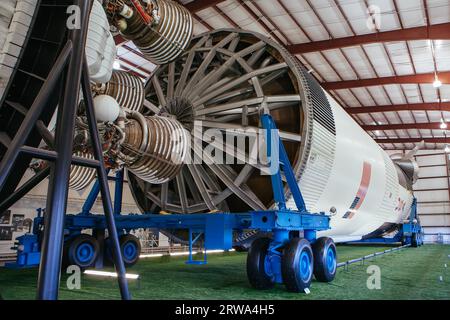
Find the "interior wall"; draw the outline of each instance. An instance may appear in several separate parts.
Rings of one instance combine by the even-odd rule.
[[[421,150],[416,157],[420,168],[418,181],[414,186],[415,193],[418,202],[419,216],[422,224],[427,235],[426,240],[443,240],[450,243],[450,154],[446,153],[442,150]]]
[[[420,169],[419,172],[419,177],[413,188],[418,204],[418,209],[419,217],[425,233],[425,242],[434,242],[439,241],[450,242],[450,173],[449,154],[444,152],[444,150],[419,150],[415,157]],[[399,153],[398,151],[389,151],[388,154]]]

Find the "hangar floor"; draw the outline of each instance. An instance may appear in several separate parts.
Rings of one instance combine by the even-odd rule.
[[[297,299],[450,299],[450,266],[450,245],[425,245],[419,248],[409,248],[374,258],[362,265],[358,263],[349,266],[348,270],[339,269],[335,280],[330,284],[313,281],[310,295],[287,293],[282,285],[267,291],[258,291],[251,288],[247,281],[245,271],[246,253],[210,254],[208,265],[184,265],[185,257],[168,257],[143,259],[127,272],[141,275],[140,281],[130,280],[130,290],[134,299]],[[66,285],[67,275],[63,275],[61,284],[60,299],[119,299],[119,294],[116,279],[98,277],[90,275],[82,275],[80,290],[67,290]],[[17,270],[7,270],[2,268],[0,272],[0,293],[3,299],[34,299],[36,286],[37,269]],[[386,247],[374,246],[338,246],[339,262],[344,261],[386,249]],[[366,268],[370,265],[378,265],[381,270],[381,290],[369,290],[366,285],[369,275]]]

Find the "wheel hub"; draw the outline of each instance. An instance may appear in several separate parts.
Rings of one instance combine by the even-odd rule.
[[[166,106],[161,108],[161,114],[167,113],[182,124],[186,129],[190,131],[193,129],[194,117],[193,105],[189,100],[183,97],[175,97],[169,100],[168,99]]]

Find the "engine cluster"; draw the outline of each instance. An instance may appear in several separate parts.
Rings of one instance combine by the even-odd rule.
[[[137,84],[142,81],[129,74],[125,76],[121,71],[115,71],[112,78],[112,83],[92,86],[92,90],[94,94],[94,110],[97,118],[104,159],[107,169],[118,170],[125,167],[147,182],[152,183],[164,183],[177,175],[188,151],[190,134],[179,121],[165,114],[145,116],[140,112],[143,107],[144,93],[142,86]],[[83,155],[92,155],[92,150],[83,101],[81,101],[78,111],[74,139],[74,152]],[[74,180],[85,179],[83,176],[74,175]],[[128,83],[135,83],[135,86],[125,85]]]
[[[163,64],[172,61],[180,55],[188,45],[192,36],[193,30],[193,20],[191,15],[188,10],[181,5],[173,1],[165,0],[106,0],[103,3],[109,22],[116,27],[124,38],[132,41],[149,60],[157,64]]]
[[[143,116],[145,93],[142,79],[132,74],[119,70],[113,70],[113,62],[116,55],[116,50],[111,33],[107,29],[109,25],[115,27],[125,39],[132,40],[147,59],[156,64],[168,63],[182,54],[191,40],[193,29],[193,21],[189,12],[182,6],[170,0],[105,0],[94,2],[90,17],[86,48],[92,85],[91,89],[94,100],[94,109],[101,141],[104,161],[107,168],[114,171],[125,167],[146,182],[158,184],[163,183],[175,177],[178,173],[189,149],[190,135],[183,120],[179,121],[169,115],[166,108],[161,108],[161,113]],[[77,113],[73,150],[74,155],[93,159],[92,145],[87,122],[84,101],[80,101]],[[80,191],[87,187],[96,176],[95,169],[71,165],[69,186],[73,189]],[[31,168],[38,172],[48,165],[46,161],[38,160],[31,163]],[[98,35],[99,25],[104,34]]]

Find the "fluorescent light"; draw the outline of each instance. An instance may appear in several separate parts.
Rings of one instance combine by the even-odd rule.
[[[184,251],[186,252],[172,252],[168,254],[171,256],[177,256],[188,255],[189,253],[189,251]],[[192,254],[197,254],[197,252],[196,251],[192,251]]]
[[[440,128],[443,129],[447,129],[447,125],[443,120],[440,125]]]
[[[90,275],[102,276],[107,277],[118,277],[117,273],[113,272],[100,271],[96,270],[85,270],[84,273]],[[137,274],[130,274],[126,273],[125,275],[127,279],[131,279],[135,280],[139,278],[140,276]]]
[[[161,257],[165,255],[161,253],[155,253],[153,254],[142,254],[138,257],[143,258]],[[182,256],[189,255],[189,251],[183,251],[179,252],[172,252],[168,253],[168,255],[173,256]],[[225,250],[217,249],[213,250],[206,250],[206,253],[221,253],[225,252]],[[193,251],[192,254],[203,253],[204,253],[204,250],[200,251]],[[235,251],[235,249],[230,249],[229,252],[231,252]]]
[[[119,61],[117,60],[115,60],[113,64],[113,69],[117,69],[115,70],[121,69],[121,65]]]
[[[450,153],[450,146],[448,145],[446,145],[444,150],[446,154],[447,153]]]
[[[433,83],[433,87],[436,88],[440,88],[442,85],[442,83],[437,77]]]
[[[155,253],[157,254],[142,254],[138,257],[141,258],[157,257],[161,257],[164,255],[160,253]]]

